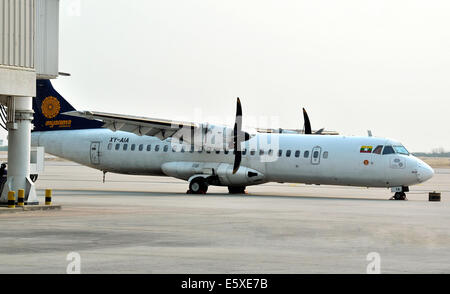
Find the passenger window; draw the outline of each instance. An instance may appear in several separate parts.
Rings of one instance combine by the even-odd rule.
[[[112,143],[109,143],[107,149],[110,150],[112,149]]]
[[[291,150],[287,150],[286,153],[286,157],[290,157],[291,155]]]
[[[323,158],[326,159],[328,158],[328,151],[325,151],[323,154]]]
[[[134,151],[136,146],[137,145],[133,144],[131,146],[131,151]]]
[[[295,157],[298,158],[300,156],[300,152],[298,149],[295,153]]]
[[[165,152],[167,152],[169,147],[168,145],[164,145],[163,150]]]
[[[309,158],[309,151],[305,151],[304,154],[304,158]]]
[[[160,150],[160,146],[158,145],[156,145],[155,148],[155,152],[158,152]]]
[[[378,145],[373,151],[374,154],[381,154],[383,147],[383,145]]]
[[[147,145],[147,151],[151,151],[151,145]]]
[[[395,152],[393,148],[391,148],[393,147],[388,145],[386,146],[385,146],[383,151],[383,155],[390,154],[394,154]]]
[[[128,147],[128,144],[124,144],[123,146],[123,150],[126,151]]]
[[[143,149],[143,144],[140,144],[139,147],[139,151],[142,151]]]

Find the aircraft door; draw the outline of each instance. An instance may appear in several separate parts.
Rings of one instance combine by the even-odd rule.
[[[91,164],[98,165],[100,162],[100,142],[91,142],[90,151],[90,156]]]
[[[321,151],[321,147],[319,146],[317,146],[312,149],[311,159],[311,163],[314,165],[316,165],[320,164]]]

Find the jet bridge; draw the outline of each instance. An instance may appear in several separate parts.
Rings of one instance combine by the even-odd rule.
[[[0,203],[7,203],[7,197],[8,191],[15,191],[16,202],[19,188],[25,190],[25,204],[37,204],[37,199],[34,184],[30,177],[31,169],[30,161],[33,159],[30,150],[33,113],[32,106],[32,99],[36,94],[36,79],[43,78],[56,78],[58,74],[58,44],[59,22],[59,0],[32,0],[14,1],[0,0],[0,15],[2,19],[0,23],[0,117],[0,126],[8,131],[8,159],[7,180],[1,193]]]

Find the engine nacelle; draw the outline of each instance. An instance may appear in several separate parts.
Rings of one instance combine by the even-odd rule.
[[[265,182],[265,177],[263,173],[247,167],[243,166],[240,167],[236,174],[233,174],[233,166],[227,163],[195,162],[171,162],[162,164],[162,170],[166,175],[177,178],[190,181],[193,178],[197,176],[201,176],[207,179],[209,184],[225,186],[246,186],[260,184]]]
[[[229,150],[234,148],[234,128],[221,125],[217,125],[204,123],[197,128],[193,129],[190,128],[182,129],[175,134],[172,139],[172,142],[186,142],[194,146],[198,149],[213,150]],[[249,138],[252,136],[247,132],[243,132],[242,136]]]
[[[233,165],[223,163],[219,165],[216,173],[219,179],[220,184],[226,186],[245,186],[259,184],[263,183],[265,180],[265,176],[260,172],[250,168],[243,166],[242,165],[234,175],[233,172]]]

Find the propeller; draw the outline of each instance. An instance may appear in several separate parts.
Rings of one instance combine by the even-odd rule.
[[[233,170],[233,174],[235,174],[238,170],[239,169],[242,158],[241,143],[250,139],[250,135],[246,132],[242,132],[242,108],[241,103],[239,97],[237,99],[236,112],[236,116],[233,133],[233,140],[235,157],[234,161]]]
[[[304,125],[304,134],[312,134],[311,126],[309,118],[307,113],[304,107],[303,109]]]

